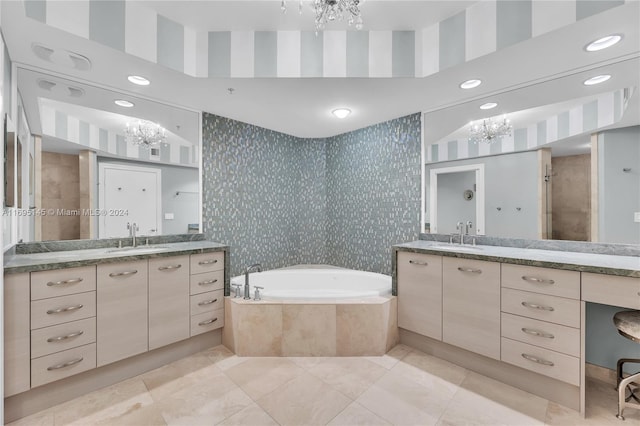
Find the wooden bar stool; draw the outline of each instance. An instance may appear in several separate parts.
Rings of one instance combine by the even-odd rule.
[[[622,371],[624,363],[636,363],[640,364],[640,359],[623,358],[617,361],[617,379],[618,401],[618,411],[617,418],[624,420],[623,414],[624,408],[640,409],[640,398],[636,393],[640,388],[631,386],[632,383],[640,387],[640,372],[633,374],[624,379]],[[616,327],[621,335],[635,342],[640,343],[640,311],[621,311],[616,313],[613,320]],[[629,388],[630,396],[626,397],[626,389]],[[630,402],[633,398],[636,402]]]

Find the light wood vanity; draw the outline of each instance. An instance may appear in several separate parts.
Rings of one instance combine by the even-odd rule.
[[[425,242],[394,246],[398,309],[401,342],[585,413],[585,301],[636,309],[640,308],[640,264],[627,272],[633,276],[621,276],[581,271],[579,264],[566,265],[548,262],[556,267],[524,266],[521,259],[510,260],[496,255],[496,261],[491,260],[491,248],[468,255],[455,252],[455,248],[439,253]]]
[[[5,373],[5,416],[7,420],[21,417],[42,408],[141,373],[221,342],[220,328],[224,325],[224,301],[226,246],[219,250],[175,255],[167,253],[159,257],[142,256],[138,259],[111,257],[105,262],[87,260],[85,266],[10,273],[4,275]],[[43,269],[41,264],[34,269]]]

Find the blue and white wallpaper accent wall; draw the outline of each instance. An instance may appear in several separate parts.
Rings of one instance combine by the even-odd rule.
[[[303,139],[214,115],[203,113],[203,229],[207,238],[231,245],[231,275],[239,275],[251,263],[261,263],[265,270],[298,264],[327,264],[391,274],[391,244],[417,239],[419,231],[420,199],[420,113],[330,138],[322,139]]]

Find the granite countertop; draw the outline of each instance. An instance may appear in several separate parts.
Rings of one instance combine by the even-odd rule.
[[[473,246],[467,245],[463,246],[433,241],[419,240],[396,245],[392,246],[396,250],[472,259],[551,268],[640,278],[640,257],[560,251],[481,245]]]
[[[145,245],[138,246],[137,248],[127,247],[120,249],[114,247],[61,251],[52,251],[43,253],[15,254],[6,259],[4,265],[4,274],[39,271],[83,266],[128,261],[149,258],[167,257],[179,255],[194,254],[227,250],[229,246],[209,241],[189,241],[187,242],[180,242]]]

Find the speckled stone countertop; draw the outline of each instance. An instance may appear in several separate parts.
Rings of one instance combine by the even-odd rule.
[[[136,248],[126,247],[120,249],[112,247],[102,248],[87,248],[78,250],[54,251],[41,253],[13,254],[5,259],[4,268],[4,274],[30,272],[75,267],[99,264],[112,263],[149,258],[165,257],[221,251],[228,251],[229,247],[226,245],[208,241],[188,241],[157,244],[143,245]],[[225,256],[225,266],[228,271],[228,262],[229,256]]]
[[[472,246],[468,245],[462,246],[454,244],[422,240],[418,240],[408,243],[393,245],[394,251],[405,251],[438,255],[498,262],[578,271],[640,278],[640,257],[563,251],[508,247],[482,245]],[[393,270],[395,277],[395,254],[393,260]]]

